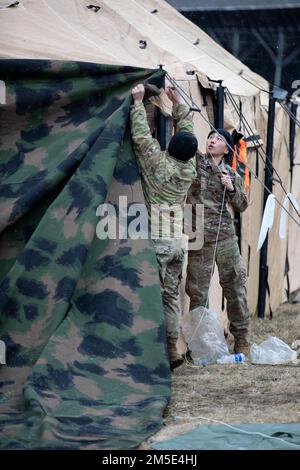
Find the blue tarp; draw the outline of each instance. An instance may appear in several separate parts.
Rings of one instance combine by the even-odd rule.
[[[186,433],[166,441],[158,442],[152,445],[152,449],[169,450],[300,450],[300,423],[270,424],[253,424],[229,425],[233,428],[219,424],[204,426],[200,426]]]

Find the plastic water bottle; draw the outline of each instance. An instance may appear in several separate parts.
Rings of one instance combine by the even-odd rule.
[[[200,359],[198,358],[193,360],[194,365],[201,366],[205,367],[211,364],[212,362],[208,361],[210,360],[204,359]]]
[[[245,361],[245,357],[243,353],[235,353],[237,354],[226,355],[217,360],[217,363],[221,364],[238,363],[243,362]]]

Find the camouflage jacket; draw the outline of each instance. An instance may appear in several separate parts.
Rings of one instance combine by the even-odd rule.
[[[193,214],[196,213],[195,208],[196,204],[204,204],[204,242],[215,242],[218,228],[222,203],[224,186],[222,185],[220,177],[223,173],[230,174],[235,191],[231,193],[226,190],[225,201],[231,204],[234,211],[243,212],[248,206],[247,196],[243,180],[233,169],[222,160],[218,167],[216,166],[207,155],[197,154],[196,164],[197,172],[197,178],[190,187],[186,202],[193,205]],[[235,235],[233,219],[225,202],[223,209],[222,215],[219,238],[221,240]],[[197,229],[193,225],[193,230]]]
[[[145,108],[142,102],[131,106],[131,131],[135,152],[141,173],[142,182],[146,205],[150,217],[151,211],[151,207],[155,205],[166,206],[173,206],[174,216],[171,212],[171,219],[177,227],[177,234],[180,230],[178,220],[182,220],[182,210],[186,197],[187,192],[192,182],[196,177],[196,161],[195,157],[186,162],[182,162],[171,157],[167,151],[162,151],[160,145],[157,140],[152,137],[147,120]],[[177,123],[176,130],[193,132],[193,126],[192,117],[188,112],[188,108],[183,104],[179,104],[175,109],[173,116]],[[168,236],[170,211],[166,208],[166,214],[161,210],[162,223],[160,227],[152,219],[151,226],[153,237]]]

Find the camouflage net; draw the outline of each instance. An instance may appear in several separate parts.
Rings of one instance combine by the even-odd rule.
[[[101,240],[94,234],[99,218],[96,214],[97,207],[106,200],[118,207],[118,195],[127,195],[129,204],[143,201],[140,179],[131,143],[128,120],[132,86],[141,81],[159,85],[164,71],[84,63],[36,60],[0,60],[0,79],[6,84],[6,104],[0,106],[0,174],[1,180],[0,203],[0,337],[7,345],[7,366],[0,366],[0,410],[1,448],[78,449],[131,449],[158,430],[162,422],[162,412],[170,397],[170,375],[165,345],[163,310],[154,251],[149,240]]]

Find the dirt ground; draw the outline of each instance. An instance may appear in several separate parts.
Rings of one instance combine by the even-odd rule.
[[[165,412],[163,428],[146,442],[145,446],[151,449],[151,443],[167,439],[188,431],[196,426],[223,422],[228,424],[239,423],[300,423],[300,364],[275,365],[271,366],[261,365],[253,365],[248,361],[241,364],[212,365],[205,367],[195,367],[189,364],[184,364],[172,373],[172,396],[171,401]],[[300,334],[300,303],[296,304],[283,304],[275,313],[272,320],[252,318],[249,335],[250,342],[259,344],[271,335],[281,339],[291,346],[293,342]],[[229,351],[233,352],[233,339],[228,337]],[[298,359],[300,351],[298,348]]]

